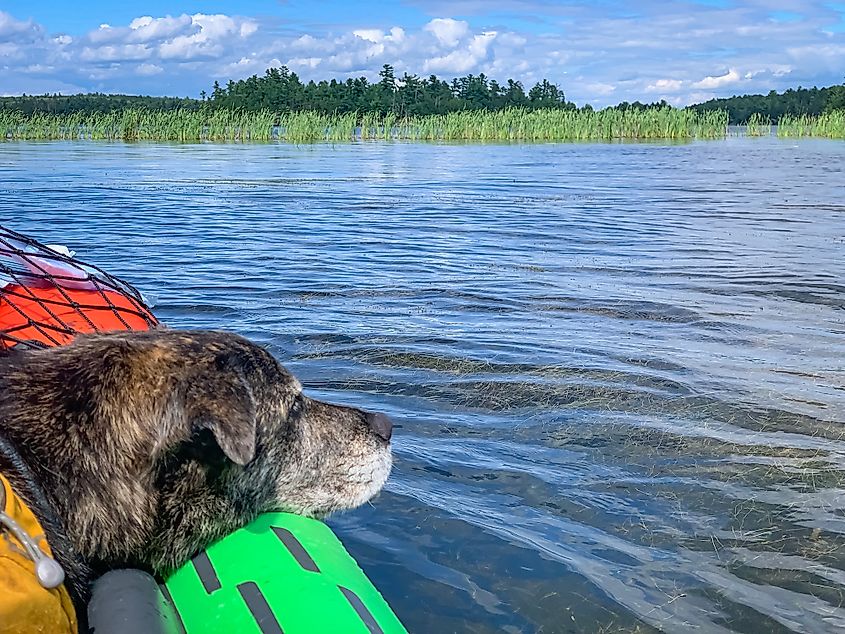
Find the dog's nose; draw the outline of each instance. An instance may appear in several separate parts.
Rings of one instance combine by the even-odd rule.
[[[387,441],[391,439],[393,427],[393,423],[387,415],[380,413],[366,412],[366,421],[369,426],[378,436]]]

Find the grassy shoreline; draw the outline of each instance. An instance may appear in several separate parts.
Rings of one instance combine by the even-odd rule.
[[[777,131],[777,136],[786,138],[819,137],[838,139],[845,139],[845,110],[834,110],[815,117],[804,115],[796,116],[786,115],[780,119]]]
[[[0,137],[9,140],[84,140],[155,141],[239,141],[246,142],[279,141],[302,143],[325,141],[348,142],[367,140],[456,141],[523,141],[527,142],[580,140],[713,139],[726,137],[727,114],[723,111],[702,113],[672,108],[642,110],[609,109],[598,111],[553,109],[541,110],[508,109],[497,111],[467,111],[405,118],[371,113],[325,114],[309,111],[279,114],[270,111],[204,110],[154,110],[128,109],[112,113],[56,115],[44,113],[28,115],[12,111],[0,111]]]

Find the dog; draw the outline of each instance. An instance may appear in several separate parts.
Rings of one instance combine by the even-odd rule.
[[[56,559],[66,572],[65,582],[78,614],[84,614],[93,580],[110,569],[133,567],[164,577],[214,541],[243,526],[263,512],[282,510],[318,517],[363,504],[379,492],[390,474],[392,424],[386,415],[318,401],[304,395],[300,383],[266,350],[242,337],[222,332],[165,330],[80,336],[71,344],[58,348],[10,353],[0,358],[0,472],[36,514]]]

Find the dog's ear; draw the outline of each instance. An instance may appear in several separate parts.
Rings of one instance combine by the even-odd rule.
[[[211,366],[199,369],[187,380],[185,388],[185,415],[191,431],[206,429],[210,430],[219,446],[228,458],[239,465],[246,465],[254,458],[256,449],[256,430],[255,407],[252,391],[243,370],[238,367],[237,359],[232,354],[222,354],[216,358]]]

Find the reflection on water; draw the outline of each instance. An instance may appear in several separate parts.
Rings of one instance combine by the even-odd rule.
[[[52,243],[66,243],[85,257],[130,279],[156,301],[156,311],[171,326],[231,328],[269,345],[316,396],[387,411],[397,420],[395,474],[376,503],[332,520],[337,531],[413,632],[779,631],[828,632],[845,628],[845,208],[845,143],[730,139],[694,144],[491,146],[384,144],[350,146],[173,146],[48,143],[0,145],[0,221]]]

